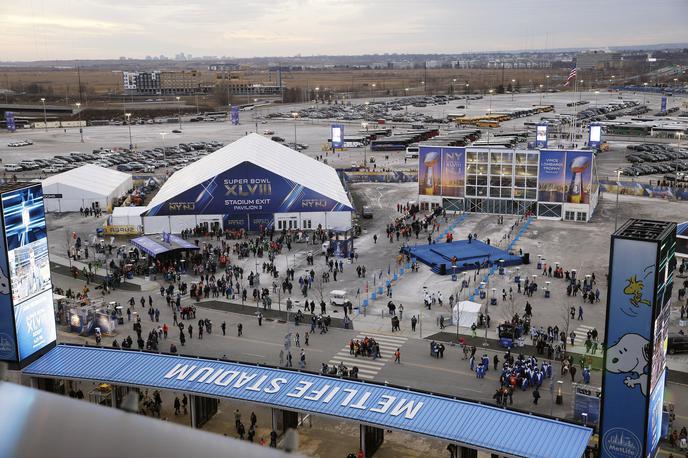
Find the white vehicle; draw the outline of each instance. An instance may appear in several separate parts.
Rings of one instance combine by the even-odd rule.
[[[419,156],[419,147],[417,146],[410,146],[406,148],[405,158],[407,159],[411,159],[418,158]]]
[[[347,296],[347,292],[344,290],[332,290],[330,293],[330,304],[337,306],[344,306],[349,302]]]
[[[263,131],[263,135],[274,135],[274,130],[268,129],[267,129]]]
[[[42,172],[45,173],[57,173],[61,171],[62,169],[55,167],[54,167],[50,166],[52,167],[47,167],[42,169]]]
[[[23,167],[20,166],[16,164],[6,164],[4,168],[5,171],[10,172],[19,172],[23,170]]]

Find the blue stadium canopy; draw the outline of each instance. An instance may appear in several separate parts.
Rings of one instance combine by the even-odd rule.
[[[455,443],[514,456],[536,457],[581,458],[593,431],[589,428],[565,422],[455,399],[375,384],[323,376],[309,373],[197,358],[104,348],[59,345],[23,370],[25,375],[65,379],[100,381],[117,384],[159,388],[218,398],[236,399],[291,410],[331,416],[362,423],[425,435]]]
[[[138,237],[131,240],[131,243],[140,250],[149,255],[154,257],[167,252],[179,249],[184,249],[197,250],[200,248],[194,244],[174,235],[169,234],[169,242],[155,240],[151,237],[145,236]]]

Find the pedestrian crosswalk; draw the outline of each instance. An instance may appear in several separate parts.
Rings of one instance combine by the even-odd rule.
[[[369,333],[359,333],[352,339],[357,340],[362,340],[366,337],[374,339],[380,347],[381,358],[373,359],[370,357],[356,357],[350,354],[349,343],[347,342],[344,347],[336,354],[332,358],[327,364],[336,365],[342,363],[350,369],[354,366],[358,367],[359,371],[359,378],[368,380],[372,379],[379,373],[386,363],[394,361],[394,353],[397,348],[401,348],[408,338],[400,336],[392,336],[383,334]]]
[[[579,325],[574,331],[576,335],[574,342],[574,346],[581,346],[585,345],[586,340],[588,331],[592,331],[594,328],[591,326],[583,325]]]

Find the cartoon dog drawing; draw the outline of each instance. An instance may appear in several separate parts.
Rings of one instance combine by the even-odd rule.
[[[648,376],[645,372],[648,366],[649,358],[649,341],[640,335],[630,333],[622,336],[616,344],[608,349],[607,354],[607,370],[612,373],[624,373],[631,374],[624,381],[625,385],[630,388],[640,385],[642,394],[646,397],[647,383]]]

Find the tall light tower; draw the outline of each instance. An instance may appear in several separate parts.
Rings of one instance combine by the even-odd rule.
[[[46,133],[48,129],[47,126],[47,118],[46,103],[46,99],[44,98],[42,98],[40,99],[43,105],[44,121],[44,126]]]
[[[131,113],[125,113],[125,118],[128,126],[129,140],[130,141],[129,146],[130,151],[133,150],[133,145],[131,127]]]
[[[81,103],[78,102],[74,105],[76,105],[78,111],[79,119],[79,128],[81,140],[82,144],[84,142],[83,133],[83,128],[81,124],[81,111],[80,109]]]
[[[514,100],[515,86],[516,80],[514,79],[511,80],[512,86],[511,94],[512,96],[512,101]]]
[[[179,130],[182,130],[182,124],[181,111],[180,98],[179,96],[175,96],[176,99],[178,107],[178,114],[179,126]]]
[[[297,147],[297,138],[296,123],[296,119],[298,116],[298,112],[293,112],[291,113],[294,121],[294,149],[298,148]]]
[[[166,157],[165,136],[169,134],[169,132],[161,132],[160,134],[162,139],[163,157],[164,166],[164,170],[165,176],[167,176],[168,168]]]

